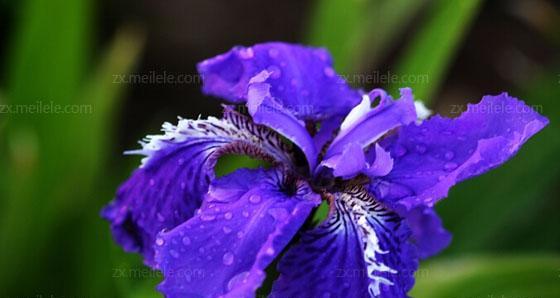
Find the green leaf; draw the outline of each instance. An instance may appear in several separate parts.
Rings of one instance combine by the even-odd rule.
[[[465,298],[508,298],[531,297],[549,298],[560,297],[560,256],[483,256],[437,261],[422,265],[416,274],[416,284],[411,293],[411,297],[450,298],[448,297]]]
[[[352,80],[352,73],[361,70],[368,65],[376,63],[381,56],[387,52],[395,38],[399,36],[412,18],[419,10],[425,1],[421,0],[396,0],[392,1],[372,0],[321,0],[316,2],[309,25],[308,35],[306,39],[310,45],[326,47],[333,56],[337,70],[350,79],[351,83],[359,83],[359,80]]]
[[[416,98],[428,103],[433,101],[433,96],[443,81],[449,65],[469,25],[473,19],[479,7],[480,0],[451,1],[445,0],[436,0],[432,4],[428,18],[406,49],[404,54],[400,59],[396,68],[396,75],[400,80],[390,86],[391,94],[397,94],[397,89],[401,87],[412,87]]]

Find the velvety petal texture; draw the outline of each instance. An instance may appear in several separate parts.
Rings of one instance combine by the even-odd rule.
[[[290,297],[406,297],[414,282],[413,274],[417,268],[417,258],[414,246],[408,243],[410,231],[401,217],[378,203],[362,186],[348,186],[344,191],[334,194],[331,199],[331,209],[328,219],[315,229],[303,234],[299,243],[289,249],[280,262],[278,268],[280,276],[273,286],[271,298]]]
[[[394,162],[393,170],[386,176],[373,181],[372,190],[378,198],[395,207],[410,210],[418,206],[431,206],[439,200],[447,196],[449,189],[458,182],[483,173],[500,165],[512,157],[529,138],[547,125],[548,120],[517,99],[505,93],[496,96],[485,96],[478,105],[469,105],[467,111],[457,118],[451,119],[435,116],[418,125],[412,124],[401,128],[393,137],[385,139],[382,145],[391,152]]]
[[[214,166],[219,156],[229,153],[246,154],[276,163],[287,165],[294,165],[294,158],[290,153],[290,148],[280,139],[279,135],[265,127],[252,123],[250,119],[226,108],[223,120],[211,117],[206,120],[180,120],[177,126],[166,123],[163,127],[164,135],[149,137],[141,150],[132,152],[145,155],[142,167],[135,171],[129,179],[119,188],[115,200],[102,211],[102,216],[110,222],[114,238],[126,251],[143,253],[146,264],[153,266],[153,247],[156,235],[163,229],[170,229],[182,223],[193,215],[195,209],[199,207],[210,182],[214,176]]]
[[[247,101],[247,94],[249,83],[254,76],[266,70],[269,74],[263,82],[269,85],[271,96],[277,100],[284,108],[300,120],[322,120],[338,115],[344,115],[360,101],[361,96],[359,92],[349,87],[343,78],[335,73],[329,53],[324,49],[307,47],[299,45],[275,42],[254,45],[250,47],[235,47],[226,53],[204,61],[198,64],[198,69],[203,78],[203,89],[204,93],[222,98],[235,103],[243,103]]]
[[[418,252],[418,256],[422,259],[424,259],[435,255],[445,248],[450,244],[452,237],[450,233],[444,228],[441,220],[433,208],[423,207],[418,207],[402,215],[406,220],[412,231],[412,240],[416,245]]]
[[[312,192],[307,183],[287,177],[278,169],[264,170],[255,170],[242,169],[214,181],[203,205],[189,221],[167,232],[162,232],[156,241],[156,260],[164,274],[164,280],[158,289],[169,298],[198,297],[230,297],[235,298],[254,297],[255,292],[265,278],[265,269],[282,250],[299,229],[315,206],[320,203],[320,197]]]

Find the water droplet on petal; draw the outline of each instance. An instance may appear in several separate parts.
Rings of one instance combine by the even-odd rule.
[[[171,249],[169,252],[170,255],[175,258],[179,258],[180,254],[175,250]]]
[[[230,252],[226,252],[223,256],[222,260],[224,265],[226,265],[228,266],[233,264],[234,260],[234,255]]]
[[[267,212],[277,221],[285,221],[289,216],[289,211],[284,208],[272,208]]]
[[[154,179],[150,179],[149,181],[149,185],[152,186],[156,185],[155,184],[155,180]]]
[[[451,151],[447,151],[445,154],[445,158],[448,160],[449,160],[453,159],[454,155],[455,154]]]
[[[166,242],[161,238],[157,238],[155,242],[157,244],[155,245],[161,246]]]
[[[205,248],[204,247],[200,247],[198,250],[200,254],[203,254],[205,252]]]
[[[227,212],[224,214],[224,218],[227,220],[228,220],[232,219],[233,215],[232,212]]]
[[[254,194],[249,197],[249,202],[254,203],[252,204],[257,204],[261,202],[261,196],[256,194]]]
[[[268,249],[267,247],[266,254],[270,255],[274,255],[275,251],[273,248],[269,247]]]
[[[243,59],[250,59],[254,57],[254,52],[252,48],[247,48],[245,49],[241,49],[239,52],[239,56]]]
[[[245,210],[243,212],[242,210],[242,215],[245,217],[249,217],[249,212]]]
[[[449,171],[454,169],[457,168],[458,165],[456,163],[452,162],[449,162],[444,165],[444,169]]]
[[[269,49],[268,53],[271,58],[276,58],[279,54],[279,53],[278,49],[272,48],[273,49]]]
[[[325,67],[324,70],[324,74],[328,77],[333,77],[335,74],[335,72],[333,68],[331,67]]]
[[[243,238],[244,234],[242,231],[238,231],[240,232],[237,232],[236,236],[238,236],[236,237],[240,239]]]
[[[209,214],[202,214],[200,217],[202,221],[213,221],[216,217],[215,215]]]
[[[425,153],[427,149],[426,146],[425,146],[421,144],[417,144],[415,147],[416,151],[421,154]]]
[[[159,222],[163,222],[165,221],[165,217],[160,213],[158,212],[156,215],[157,219]]]
[[[277,79],[281,76],[282,72],[280,68],[274,65],[267,67],[267,69],[270,73],[271,72],[270,78]]]
[[[230,279],[227,285],[228,290],[233,290],[231,289],[235,288],[242,283],[246,283],[247,281],[247,279],[245,279],[249,276],[249,272],[247,271],[243,272],[242,272],[236,275]]]
[[[222,229],[225,234],[227,234],[231,233],[232,229],[226,226],[225,225]]]
[[[191,239],[187,236],[186,236],[182,238],[182,243],[186,246],[190,245],[191,243]]]

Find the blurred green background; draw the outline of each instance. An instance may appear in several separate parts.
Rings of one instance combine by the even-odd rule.
[[[421,264],[413,297],[517,298],[560,297],[560,215],[558,153],[560,149],[560,3],[545,0],[489,1],[356,0],[278,1],[271,3],[256,0],[168,1],[146,0],[95,1],[91,0],[0,0],[0,297],[160,297],[153,288],[162,278],[142,265],[139,256],[126,254],[111,240],[108,225],[98,217],[100,208],[112,199],[114,191],[138,163],[140,157],[123,157],[120,152],[138,147],[136,141],[149,133],[157,133],[162,121],[219,113],[218,101],[202,97],[194,63],[225,51],[237,44],[248,45],[273,39],[328,47],[335,59],[337,70],[358,88],[386,87],[394,93],[398,87],[412,86],[416,96],[437,112],[453,117],[484,95],[504,91],[521,98],[551,120],[550,126],[527,143],[513,160],[495,171],[457,186],[438,207],[447,228],[455,235],[451,246],[439,256]],[[239,167],[239,161],[230,161],[222,167]]]

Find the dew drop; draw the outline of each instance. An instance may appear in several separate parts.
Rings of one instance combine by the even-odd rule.
[[[453,159],[454,155],[455,154],[451,151],[447,151],[444,156],[445,156],[446,159],[449,160]]]
[[[324,70],[324,74],[328,77],[334,77],[335,73],[334,69],[331,67],[325,67]]]
[[[155,180],[154,179],[150,179],[149,181],[149,185],[152,186],[156,185],[155,184]]]
[[[180,254],[175,250],[171,249],[169,252],[170,255],[175,258],[179,258]]]
[[[205,248],[204,247],[200,247],[198,250],[200,254],[203,254],[205,252]]]
[[[450,171],[448,170],[452,170],[456,168],[457,168],[458,165],[456,163],[452,162],[449,162],[444,165],[444,169]]]
[[[161,246],[166,242],[161,238],[157,238],[155,242],[157,244],[155,245]]]
[[[232,219],[233,215],[233,213],[231,212],[227,212],[224,214],[224,218],[227,220],[228,220]]]
[[[236,236],[238,236],[236,237],[240,239],[243,238],[244,234],[242,231],[238,231],[240,232],[237,232]]]
[[[230,279],[227,285],[228,290],[233,290],[231,289],[235,288],[242,283],[246,283],[247,281],[247,279],[245,279],[249,276],[249,272],[247,271],[243,272],[242,272],[236,275]]]
[[[316,53],[319,58],[323,61],[325,61],[325,62],[329,60],[329,57],[326,51],[321,49],[318,49]]]
[[[252,48],[247,48],[245,49],[241,49],[239,52],[239,56],[243,59],[250,59],[254,57],[254,52]]]
[[[270,77],[274,79],[278,79],[281,75],[282,73],[280,68],[274,65],[271,66],[267,68],[268,71],[272,73],[271,74]]]
[[[242,212],[243,217],[249,217],[249,212],[245,210],[243,211]]]
[[[257,204],[261,202],[261,196],[259,195],[254,194],[249,197],[249,202],[254,203],[252,204]]]
[[[230,227],[224,226],[222,229],[225,234],[227,234],[231,233],[232,229]]]
[[[269,49],[268,53],[271,58],[276,58],[279,54],[279,53],[278,49],[276,49],[272,48],[274,49]]]
[[[213,221],[216,217],[215,215],[209,214],[202,214],[200,217],[202,221]]]
[[[426,146],[425,146],[421,144],[417,144],[415,147],[416,151],[421,154],[425,153],[427,149]]]
[[[228,266],[233,264],[234,260],[234,255],[230,252],[226,252],[223,256],[222,260],[224,265],[226,265]]]
[[[190,245],[191,243],[191,239],[187,236],[186,236],[182,238],[182,243],[186,246]]]

